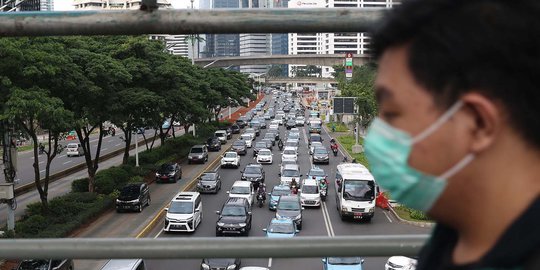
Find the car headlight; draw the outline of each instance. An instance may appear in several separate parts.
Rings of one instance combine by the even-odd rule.
[[[343,206],[342,205],[341,211],[343,212],[347,212],[347,208]]]
[[[225,225],[225,223],[223,222],[218,222],[217,225],[221,227]]]
[[[241,176],[242,181],[243,180],[244,180],[248,179],[244,176]]]
[[[228,265],[227,270],[231,270],[236,269],[236,265],[234,264],[233,264],[229,266]]]
[[[207,270],[209,270],[210,269],[209,265],[208,265],[204,263],[201,264],[202,269]]]
[[[160,177],[160,174],[159,173],[155,173],[156,178],[157,177]]]
[[[374,208],[373,207],[369,209],[369,212],[374,212]]]
[[[244,227],[248,224],[246,223],[239,223],[238,225],[241,227]]]
[[[301,214],[297,215],[294,219],[295,220],[301,219]]]
[[[171,176],[171,177],[175,175],[175,173],[170,173],[169,176]]]
[[[188,156],[188,159],[193,159],[193,156]]]
[[[119,203],[122,202],[118,199],[116,199],[116,203]]]
[[[278,214],[276,212],[276,219],[281,219],[282,217]]]

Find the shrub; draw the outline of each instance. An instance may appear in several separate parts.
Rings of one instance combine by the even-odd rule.
[[[417,210],[411,209],[410,214],[411,218],[419,220],[430,220],[430,219],[424,212]]]
[[[119,189],[125,185],[129,180],[130,175],[126,171],[119,167],[111,167],[111,168],[98,172],[95,177],[95,182],[96,192],[100,194],[109,194],[115,190],[115,189]]]
[[[140,176],[136,175],[136,176],[131,177],[129,181],[131,183],[135,183],[144,182],[144,178]]]
[[[72,189],[72,192],[88,192],[88,178],[80,178],[82,179],[77,179],[73,181],[71,185]]]
[[[45,217],[39,214],[36,214],[31,216],[24,220],[24,222],[17,222],[15,228],[17,235],[21,234],[27,236],[25,237],[30,237],[33,235],[38,235],[40,231],[42,231],[48,227],[49,225],[49,220]]]

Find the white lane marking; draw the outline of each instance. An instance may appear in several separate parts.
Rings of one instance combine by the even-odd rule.
[[[117,143],[119,144],[113,145],[116,147],[121,145],[121,143]]]
[[[271,268],[272,266],[272,258],[269,258],[268,262],[268,266],[266,267]]]
[[[109,149],[107,148],[102,148],[101,151],[105,151]]]
[[[66,161],[68,162],[64,162],[63,165],[65,165],[72,162],[73,161]]]
[[[64,155],[60,155],[59,158],[67,156],[65,154]]]
[[[46,171],[45,169],[44,169],[39,172],[42,173]]]
[[[156,239],[162,234],[163,230],[160,230],[156,236],[153,238]]]
[[[115,140],[108,140],[107,143],[110,143],[114,141]]]
[[[327,202],[322,202],[321,207],[323,212],[323,216],[325,220],[325,223],[327,223],[327,229],[329,237],[335,237],[335,234],[330,216],[329,215],[328,209],[326,203]]]
[[[391,218],[387,213],[388,212],[383,212],[384,214],[387,218],[390,223],[394,223],[393,222]]]
[[[39,164],[43,164],[44,162],[45,161],[40,161]]]
[[[99,139],[98,137],[97,139],[91,140],[90,143],[100,140]]]

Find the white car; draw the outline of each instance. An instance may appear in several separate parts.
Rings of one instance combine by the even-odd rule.
[[[298,158],[297,149],[298,148],[294,147],[288,146],[290,147],[285,147],[282,153],[282,160],[293,160],[296,162]]]
[[[297,126],[304,126],[305,122],[305,117],[297,117],[295,121]]]
[[[417,260],[415,259],[403,256],[393,256],[391,257],[390,257],[385,265],[385,270],[415,270],[416,268]]]
[[[251,148],[252,147],[253,137],[254,139],[253,135],[255,135],[250,133],[248,134],[242,134],[240,138],[246,142],[246,146],[247,148]]]
[[[312,155],[315,148],[319,147],[324,148],[323,144],[320,142],[314,142],[308,147],[310,147],[309,152],[310,155]]]
[[[300,195],[301,202],[302,206],[314,206],[316,207],[321,206],[321,200],[319,191],[319,187],[317,181],[313,179],[304,179],[301,186]]]
[[[268,149],[260,149],[257,155],[257,163],[262,164],[272,164],[273,162],[273,156],[272,152]]]
[[[297,183],[298,182],[299,182],[302,175],[300,172],[299,166],[294,164],[288,164],[283,166],[280,175],[279,173],[280,179],[280,183],[284,185],[289,185],[294,177]]]
[[[74,156],[80,156],[84,154],[84,152],[81,145],[78,143],[69,143],[66,148],[67,152],[67,154],[66,152],[67,157]]]
[[[250,181],[235,181],[232,186],[230,190],[231,191],[227,191],[227,194],[229,194],[229,198],[244,198],[252,205],[254,201],[254,195],[255,193],[253,185]]]
[[[291,147],[295,148],[296,151],[298,151],[299,144],[299,140],[297,139],[287,139],[287,140],[284,145],[286,147],[284,148]]]
[[[269,129],[279,129],[279,125],[277,124],[272,123],[269,125]]]
[[[215,132],[214,135],[220,140],[221,144],[226,144],[227,142],[227,131],[225,130],[219,130]]]
[[[240,163],[240,156],[235,152],[225,152],[221,160],[221,166],[222,168],[231,166],[237,168],[239,167]]]
[[[164,209],[166,212],[163,231],[168,232],[174,231],[185,232],[191,232],[195,231],[202,221],[202,200],[199,192],[180,192],[172,199],[168,207]]]

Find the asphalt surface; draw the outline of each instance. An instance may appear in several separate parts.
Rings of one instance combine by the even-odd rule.
[[[336,166],[344,159],[341,152],[337,157],[331,156],[331,161],[329,165],[317,165],[325,170],[330,181],[327,201],[319,208],[306,208],[303,212],[303,228],[297,237],[308,236],[322,236],[369,235],[414,234],[429,234],[429,229],[423,228],[401,223],[387,211],[377,209],[374,217],[370,223],[354,221],[342,221],[336,209],[334,182]],[[161,232],[163,221],[159,222],[148,237],[160,238],[167,237],[215,237],[215,228],[217,219],[216,210],[220,210],[228,196],[226,192],[236,180],[240,180],[240,171],[249,163],[255,162],[251,148],[246,155],[242,157],[240,169],[218,169],[223,182],[222,190],[216,195],[203,194],[203,221],[196,232],[188,234],[182,233],[169,233],[165,234]],[[273,269],[321,269],[322,265],[320,258],[276,259],[267,258],[261,253],[261,259],[242,259],[242,266],[261,266]],[[250,237],[261,237],[265,235],[262,229],[266,227],[276,213],[269,210],[267,204],[262,208],[254,207],[252,228],[250,232]],[[196,258],[191,260],[147,260],[147,266],[151,269],[200,269],[200,260]],[[264,165],[266,176],[266,183],[268,192],[275,185],[279,185],[279,164],[281,159],[279,150],[276,145],[273,150],[274,156],[274,161],[272,165]],[[308,152],[306,135],[308,130],[304,126],[299,150],[299,162],[301,173],[305,176],[311,167],[310,156]],[[364,268],[369,270],[374,269],[383,269],[388,258],[376,257],[378,258],[365,258]],[[329,135],[323,131],[323,135],[325,140],[324,144],[329,150]],[[286,134],[286,128],[281,125],[280,130],[283,139]],[[264,137],[265,129],[256,141]]]
[[[18,154],[17,162],[18,170],[16,179],[19,179],[16,186],[21,186],[25,184],[33,182],[35,177],[33,166],[34,162],[34,155],[33,151],[25,151]],[[67,157],[65,150],[53,160],[51,164],[51,175],[75,166],[81,164],[85,163],[84,155]],[[107,136],[102,139],[102,143],[100,155],[101,156],[119,149],[123,149],[125,145],[124,141],[120,138],[123,133],[118,131],[115,136]],[[42,179],[45,175],[46,155],[44,154],[38,156],[40,170],[40,176]],[[90,136],[90,142],[92,153],[92,157],[95,157],[95,152],[97,148],[98,140],[98,134],[94,134]],[[78,140],[67,140],[59,141],[59,144],[65,146],[69,143],[77,143],[80,141]],[[145,136],[148,138],[154,134],[154,130],[145,130]],[[0,183],[5,183],[5,177],[2,172],[0,175]],[[142,134],[139,134],[139,141],[143,140]],[[135,139],[134,135],[132,141],[134,144]]]

